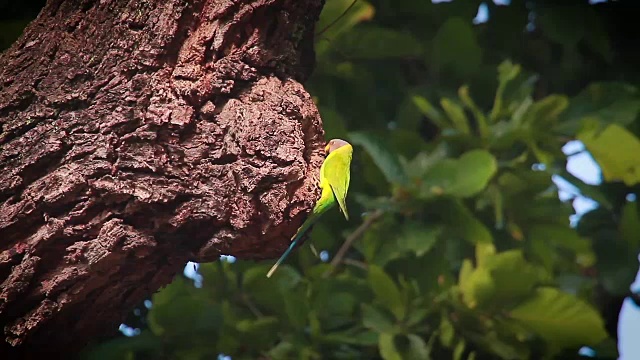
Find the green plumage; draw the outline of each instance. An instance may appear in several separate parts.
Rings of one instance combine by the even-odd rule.
[[[338,139],[333,139],[328,144],[325,149],[328,154],[320,169],[320,183],[319,185],[322,190],[321,196],[315,205],[313,211],[298,230],[289,247],[281,256],[266,275],[270,277],[296,246],[302,237],[324,212],[335,206],[336,202],[347,220],[349,219],[346,204],[346,199],[350,181],[350,165],[352,157],[353,148],[348,142]]]

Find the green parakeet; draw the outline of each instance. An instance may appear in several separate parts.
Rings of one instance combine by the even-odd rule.
[[[270,277],[296,246],[302,237],[324,212],[333,207],[337,202],[341,211],[347,220],[349,219],[346,204],[346,198],[350,181],[350,167],[353,149],[349,143],[340,139],[331,139],[325,147],[325,152],[327,156],[320,169],[320,181],[319,185],[322,190],[320,198],[315,205],[312,212],[307,219],[298,230],[289,247],[281,256],[266,275]]]

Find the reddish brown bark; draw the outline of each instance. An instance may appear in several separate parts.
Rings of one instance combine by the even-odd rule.
[[[172,279],[188,260],[213,262],[223,253],[253,260],[278,256],[319,195],[312,175],[322,162],[323,133],[317,109],[301,84],[313,66],[313,27],[322,5],[322,0],[51,0],[18,41],[0,57],[0,324],[3,328],[0,355],[29,356],[39,351],[72,352],[91,339],[114,332],[126,311]]]

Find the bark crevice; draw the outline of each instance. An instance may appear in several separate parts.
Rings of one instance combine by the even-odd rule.
[[[50,1],[20,39],[0,57],[0,321],[4,336],[0,344],[0,354],[27,356],[40,351],[72,352],[93,338],[114,333],[127,311],[171,279],[188,260],[210,261],[225,253],[250,260],[277,257],[314,203],[319,191],[309,173],[318,170],[322,160],[323,133],[316,106],[301,84],[313,68],[312,30],[322,5],[321,0],[193,1],[126,0],[92,1]]]

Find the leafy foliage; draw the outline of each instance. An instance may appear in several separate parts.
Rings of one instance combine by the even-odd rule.
[[[349,208],[365,217],[378,212],[335,271],[303,247],[270,280],[264,276],[271,263],[222,262],[201,265],[202,287],[198,289],[182,277],[153,296],[147,327],[139,336],[115,339],[86,352],[88,358],[210,358],[222,353],[237,359],[273,358],[334,359],[495,359],[576,358],[579,347],[592,346],[600,357],[617,357],[599,297],[625,295],[636,272],[640,222],[637,205],[624,197],[637,192],[640,175],[639,95],[634,84],[610,81],[636,76],[615,54],[601,7],[577,1],[565,6],[530,6],[515,1],[506,7],[484,2],[491,16],[487,23],[472,24],[480,1],[433,2],[409,0],[358,1],[340,21],[323,31],[316,43],[318,66],[307,87],[317,100],[328,138],[344,137],[356,146]],[[605,183],[597,186],[586,184],[566,171],[567,156],[561,149],[568,141],[580,139],[601,167]],[[329,214],[313,229],[311,242],[332,256],[360,223]],[[577,193],[597,201],[602,206],[582,216],[576,226],[571,226],[572,203],[559,200],[554,178],[561,177],[575,185]],[[328,0],[317,28],[322,30],[349,8],[352,0]]]

